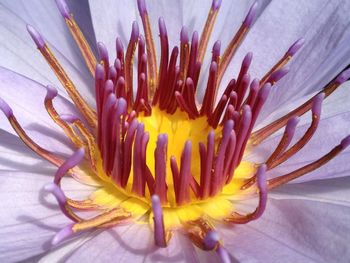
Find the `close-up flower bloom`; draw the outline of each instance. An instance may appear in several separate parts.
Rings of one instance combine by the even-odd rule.
[[[268,0],[247,1],[215,0],[83,0],[35,0],[27,1],[0,0],[1,35],[0,84],[0,187],[0,262],[175,262],[348,262],[350,258],[350,146],[350,81],[350,29],[350,0],[312,0],[308,1]]]

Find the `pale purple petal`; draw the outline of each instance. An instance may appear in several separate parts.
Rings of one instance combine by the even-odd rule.
[[[226,247],[236,261],[243,262],[339,262],[346,262],[350,255],[350,251],[348,248],[350,233],[350,208],[344,206],[312,201],[298,200],[276,200],[270,199],[265,213],[261,218],[246,225],[237,225],[230,228],[225,228],[219,229],[219,233],[223,236],[224,243]]]
[[[0,15],[2,19],[0,30],[0,43],[1,41],[0,51],[2,58],[0,62],[0,66],[8,68],[28,77],[44,84],[55,84],[65,97],[66,96],[63,88],[49,66],[40,54],[26,29],[26,25],[30,24],[40,32],[57,58],[73,81],[84,94],[86,99],[92,102],[93,90],[93,80],[73,39],[54,1],[41,1],[37,0],[29,2],[27,1],[14,1],[2,0],[0,3]],[[88,20],[87,15],[83,14],[87,8],[85,3],[77,14],[77,16]],[[92,21],[82,19],[80,23],[88,25]]]
[[[6,69],[0,67],[0,96],[12,109],[15,116],[27,133],[36,143],[49,150],[56,150],[62,153],[69,153],[72,145],[68,140],[62,131],[53,121],[48,114],[44,105],[44,101],[46,94],[46,88],[38,83]],[[75,112],[72,106],[72,104],[62,97],[58,96],[55,100],[54,104],[58,112],[68,113],[71,112]],[[14,134],[15,134],[6,117],[1,111],[0,114],[0,128]]]

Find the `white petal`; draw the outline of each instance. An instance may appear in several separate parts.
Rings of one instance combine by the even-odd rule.
[[[93,88],[93,80],[85,65],[79,51],[62,18],[54,1],[24,1],[18,2],[2,0],[0,3],[1,6],[0,11],[1,22],[0,31],[0,51],[2,55],[0,66],[8,68],[44,84],[54,84],[65,93],[63,88],[54,74],[35,46],[26,29],[26,24],[30,24],[37,28],[52,49],[55,55],[75,84],[84,95],[88,101],[92,102]],[[80,10],[86,10],[85,7]],[[90,22],[86,21],[87,25]]]
[[[297,200],[274,200],[270,199],[265,213],[261,218],[246,225],[236,225],[230,228],[221,229],[220,233],[223,234],[225,245],[234,258],[240,262],[336,262],[346,262],[350,256],[348,246],[350,234],[349,222],[350,218],[350,208],[338,205],[311,201]]]

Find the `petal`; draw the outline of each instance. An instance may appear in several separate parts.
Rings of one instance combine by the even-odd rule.
[[[54,1],[25,1],[17,2],[2,0],[0,3],[1,6],[0,11],[1,22],[0,31],[0,51],[2,55],[0,66],[8,68],[44,84],[54,84],[65,93],[63,88],[54,74],[35,46],[26,29],[26,24],[30,24],[37,28],[42,35],[47,40],[48,44],[61,64],[75,84],[85,96],[88,101],[92,102],[92,94],[93,80],[87,69],[78,49],[65,24],[64,20],[59,13],[58,9]],[[92,24],[88,21],[80,21],[84,24]],[[80,10],[86,11],[85,4]],[[78,17],[84,17],[79,12]]]
[[[44,106],[44,99],[46,95],[46,88],[38,83],[26,78],[11,71],[0,67],[0,97],[10,105],[18,121],[30,137],[41,146],[50,150],[54,150],[61,153],[71,153],[71,144],[60,129],[49,116]],[[56,108],[59,113],[72,113],[76,114],[72,104],[62,97],[58,96],[54,102]],[[0,128],[14,134],[15,133],[6,118],[1,112],[0,123]]]
[[[344,178],[326,179],[317,181],[300,183],[292,184],[285,185],[278,188],[271,192],[270,196],[275,199],[295,199],[310,200],[341,205],[345,206],[350,207],[350,177],[342,177]]]
[[[307,145],[300,151],[284,163],[272,170],[269,175],[274,177],[285,174],[301,167],[321,157],[328,152],[334,147],[339,144],[342,139],[349,134],[350,128],[350,116],[349,107],[350,95],[348,91],[350,82],[347,82],[328,98],[324,101],[321,117],[321,121],[316,132]],[[349,175],[350,168],[349,159],[350,150],[346,149],[327,164],[307,175],[295,180],[295,182],[307,181],[315,179],[332,178],[345,176]],[[256,162],[264,162],[276,147],[280,139],[282,129],[280,131],[268,138],[260,145],[252,150],[246,157],[249,160],[253,160]],[[310,114],[305,114],[301,119],[291,145],[304,134],[309,125],[311,119]],[[295,108],[289,106],[286,108]]]
[[[154,244],[152,231],[148,225],[136,223],[132,223],[131,225],[121,226],[117,226],[112,229],[102,231],[96,235],[93,239],[88,240],[78,248],[67,253],[64,256],[65,262],[75,262],[83,260],[89,262],[107,262],[112,259],[117,262],[199,262],[193,246],[188,240],[179,234],[175,234],[171,240],[167,248],[157,248]],[[46,257],[41,260],[45,262]]]
[[[230,228],[219,229],[223,237],[225,246],[234,258],[240,262],[335,262],[346,262],[350,255],[348,247],[350,232],[349,224],[350,216],[350,208],[348,207],[326,203],[301,200],[276,200],[270,199],[264,215],[258,220],[245,225],[236,225]]]
[[[350,19],[347,14],[350,9],[350,3],[346,1],[331,2],[327,1],[272,1],[249,34],[237,55],[236,61],[241,61],[244,55],[249,51],[255,52],[251,70],[252,76],[262,77],[279,59],[293,42],[304,36],[306,41],[304,46],[290,63],[290,72],[274,88],[267,103],[262,116],[266,117],[271,111],[291,100],[321,89],[334,77],[350,63],[350,48],[348,44],[350,37],[350,30],[348,26]],[[237,65],[234,72],[238,71]]]
[[[1,184],[0,198],[2,201],[0,205],[0,219],[1,223],[0,232],[0,261],[5,262],[17,262],[21,260],[27,262],[32,259],[37,255],[46,251],[50,248],[50,241],[58,230],[70,222],[59,210],[53,197],[47,195],[42,191],[42,187],[47,183],[52,182],[54,170],[50,170],[37,164],[37,171],[32,173],[28,172],[12,171],[2,170],[0,174],[0,186]],[[85,197],[88,194],[86,190],[78,188],[74,181],[67,177],[67,196],[79,198]],[[17,157],[22,159],[22,155],[18,154]]]

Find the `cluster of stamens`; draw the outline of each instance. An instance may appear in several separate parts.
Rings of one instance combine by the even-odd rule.
[[[28,137],[14,116],[10,107],[0,98],[0,107],[21,139],[35,152],[59,167],[52,184],[45,188],[54,194],[64,214],[75,223],[62,230],[54,239],[54,245],[74,233],[96,227],[109,227],[131,217],[133,213],[118,207],[105,211],[99,216],[85,220],[76,215],[73,209],[100,209],[91,200],[77,201],[66,198],[60,186],[63,176],[67,173],[75,174],[75,167],[84,159],[88,160],[92,170],[96,175],[125,192],[153,205],[155,240],[157,245],[166,246],[169,236],[164,228],[162,207],[178,207],[219,195],[224,187],[234,180],[236,171],[242,160],[248,143],[254,146],[284,126],[285,130],[277,147],[264,164],[260,166],[252,176],[241,184],[240,192],[252,188],[259,193],[259,203],[256,210],[246,216],[234,211],[222,220],[233,223],[246,223],[259,217],[265,209],[268,190],[297,178],[316,169],[333,158],[349,145],[350,137],[345,138],[340,144],[320,159],[285,175],[268,180],[265,173],[286,161],[306,145],[314,134],[319,123],[323,98],[328,96],[350,76],[350,70],[345,71],[315,96],[295,110],[254,133],[254,125],[271,89],[289,71],[285,66],[301,47],[304,40],[297,40],[282,57],[261,79],[251,79],[249,69],[253,55],[249,52],[243,59],[238,77],[229,82],[220,96],[218,90],[228,66],[252,24],[256,14],[257,3],[253,4],[238,31],[222,54],[220,40],[214,43],[203,102],[197,103],[198,84],[205,54],[221,1],[214,0],[201,35],[193,31],[191,42],[186,26],[181,30],[179,47],[175,46],[170,52],[167,32],[164,20],[159,18],[159,32],[161,47],[159,68],[145,1],[139,0],[138,5],[145,35],[141,35],[137,23],[133,22],[130,40],[125,51],[121,39],[116,39],[116,60],[111,64],[107,50],[103,43],[98,43],[100,62],[99,64],[64,2],[57,1],[60,10],[87,63],[88,68],[95,79],[96,111],[87,104],[38,32],[29,25],[28,30],[39,49],[69,94],[84,119],[68,114],[59,114],[54,107],[53,100],[58,93],[53,86],[48,86],[45,107],[49,115],[79,149],[66,161],[41,147]],[[179,161],[168,149],[168,133],[153,134],[146,130],[144,121],[152,117],[153,111],[160,111],[167,117],[178,115],[189,121],[205,120],[208,131],[207,138],[198,142],[198,152],[194,152],[192,140],[186,140],[185,145],[177,145],[182,149]],[[226,257],[212,228],[200,220],[186,224],[192,242],[205,249],[216,249],[222,258]],[[290,147],[299,117],[311,109],[312,121],[309,128],[301,138]],[[199,174],[193,174],[193,165],[200,165]],[[156,136],[156,146],[148,145],[152,136]],[[148,146],[155,148],[152,156],[147,155]],[[148,160],[154,158],[154,167],[148,166]],[[194,164],[193,155],[198,155],[199,162]],[[174,202],[170,201],[168,196],[174,196]],[[136,59],[138,67],[133,67]],[[135,73],[137,81],[133,83]]]

